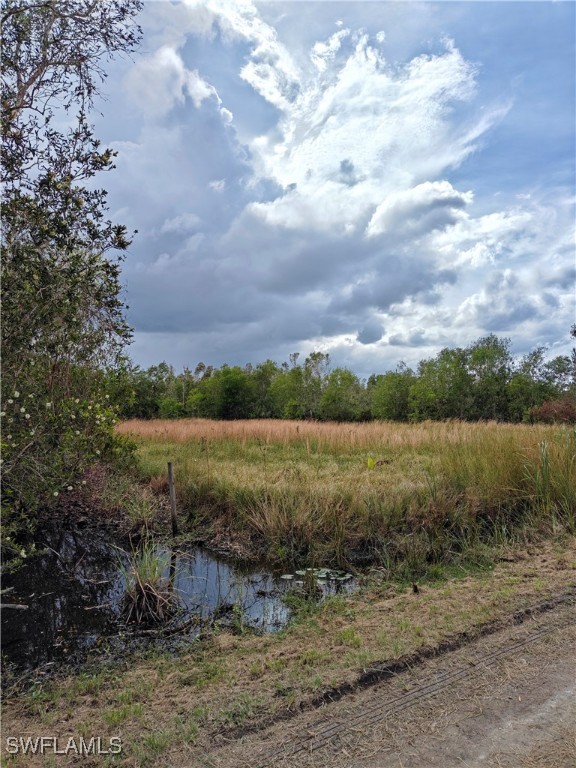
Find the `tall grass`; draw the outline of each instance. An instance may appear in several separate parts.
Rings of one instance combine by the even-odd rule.
[[[141,472],[148,478],[162,477],[168,460],[175,462],[179,499],[196,523],[200,520],[216,534],[225,531],[243,539],[254,552],[272,561],[335,565],[374,560],[415,572],[427,565],[481,556],[487,546],[536,533],[552,533],[573,528],[576,505],[576,437],[573,430],[542,425],[503,425],[494,423],[430,422],[414,425],[376,422],[358,425],[262,420],[229,422],[189,419],[177,421],[132,421],[120,425],[119,430],[138,439]]]
[[[165,621],[173,616],[179,605],[179,599],[173,588],[170,577],[166,575],[170,564],[170,557],[165,553],[159,552],[153,540],[147,538],[138,550],[132,553],[127,564],[120,567],[126,583],[123,604],[123,610],[126,622],[134,622],[138,624],[157,624]]]

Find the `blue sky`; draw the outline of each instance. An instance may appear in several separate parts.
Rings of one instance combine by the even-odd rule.
[[[113,218],[139,231],[124,263],[123,278],[135,337],[129,354],[142,367],[165,360],[176,367],[286,360],[291,352],[324,351],[362,376],[393,369],[401,359],[412,365],[446,346],[463,346],[490,332],[511,338],[516,354],[546,343],[552,356],[569,352],[569,327],[575,320],[575,4],[571,2],[253,2],[249,0],[186,0],[180,3],[148,2],[141,17],[145,37],[139,55],[112,64],[96,124],[98,135],[118,152],[117,169],[105,178]]]

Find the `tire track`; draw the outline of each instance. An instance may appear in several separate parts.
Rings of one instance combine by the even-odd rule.
[[[475,659],[467,660],[458,667],[433,676],[425,681],[416,688],[386,701],[377,701],[371,706],[363,709],[361,713],[345,720],[332,723],[291,746],[284,744],[281,755],[276,751],[267,753],[256,763],[255,768],[267,768],[280,758],[287,759],[302,753],[311,753],[328,745],[330,741],[339,735],[352,732],[360,726],[365,727],[377,724],[390,715],[400,712],[470,676],[482,668],[493,666],[501,659],[514,654],[524,647],[534,644],[552,633],[575,624],[574,612],[570,612],[532,633],[528,636],[487,653],[479,654]],[[522,624],[528,616],[533,616],[560,606],[570,607],[576,605],[573,590],[558,598],[522,612],[513,617],[515,625]],[[392,673],[389,667],[371,670],[366,674],[373,675],[380,673],[381,677],[375,679],[373,685],[410,669],[410,665],[405,665],[403,669]]]

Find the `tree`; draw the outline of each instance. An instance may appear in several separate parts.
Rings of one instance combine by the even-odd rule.
[[[328,353],[324,353],[317,351],[313,351],[306,359],[302,371],[302,393],[303,415],[308,418],[318,418],[320,411],[320,402],[328,376],[328,372],[330,364],[330,357]]]
[[[320,400],[319,415],[323,420],[338,421],[359,421],[366,417],[368,410],[365,390],[358,378],[353,372],[342,368],[336,368],[329,374],[326,386]]]
[[[231,367],[223,366],[217,377],[219,388],[217,418],[229,420],[252,418],[255,399],[255,390],[254,383],[247,372],[238,366]]]
[[[272,384],[278,375],[282,375],[280,370],[276,363],[269,359],[264,362],[257,365],[252,371],[251,376],[255,390],[255,400],[254,415],[258,418],[271,418],[283,415],[276,408],[271,389]]]
[[[91,185],[93,175],[113,168],[113,151],[100,148],[87,118],[105,74],[104,62],[115,55],[134,51],[142,34],[134,19],[142,5],[141,0],[46,0],[42,2],[4,1],[2,16],[3,29],[1,67],[3,86],[1,106],[3,207],[2,252],[3,308],[2,335],[5,436],[3,501],[12,513],[31,512],[71,486],[83,468],[111,447],[113,414],[105,399],[103,370],[114,367],[132,332],[125,322],[119,279],[121,254],[131,243],[125,227],[106,219],[106,192]]]
[[[452,349],[445,348],[434,358],[420,362],[418,368],[418,376],[410,386],[409,395],[410,418],[417,421],[427,419],[469,418],[471,379],[466,366],[467,359],[466,352],[460,348]]]
[[[402,362],[394,372],[390,371],[376,378],[371,389],[372,414],[374,418],[399,421],[407,421],[409,416],[409,398],[410,388],[416,379],[412,370]]]
[[[471,419],[487,419],[508,420],[508,394],[507,387],[512,371],[512,359],[509,351],[510,345],[510,339],[500,339],[493,334],[479,339],[466,350],[468,357],[468,369],[472,378],[472,385],[473,403],[471,413]]]
[[[274,414],[281,418],[290,419],[302,419],[306,414],[306,405],[304,399],[304,392],[303,371],[301,366],[295,365],[289,369],[284,364],[282,370],[271,382],[269,389],[269,396]]]
[[[180,400],[170,395],[166,395],[159,400],[159,417],[162,419],[172,419],[181,418],[185,413],[185,407]]]

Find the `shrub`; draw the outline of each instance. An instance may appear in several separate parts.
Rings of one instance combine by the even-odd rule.
[[[546,401],[540,405],[532,408],[529,412],[529,420],[533,422],[573,424],[576,424],[576,402],[571,397],[566,397],[561,399]]]

